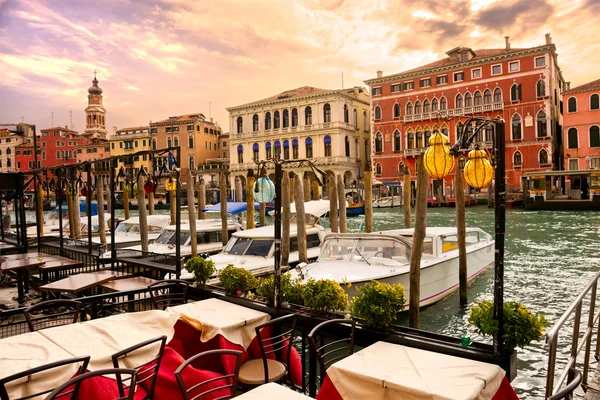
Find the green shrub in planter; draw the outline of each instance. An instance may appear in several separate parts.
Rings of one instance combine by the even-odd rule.
[[[317,311],[341,311],[346,309],[348,305],[348,296],[337,282],[333,280],[318,280],[310,279],[304,286],[304,305]]]
[[[511,351],[519,347],[523,348],[528,345],[534,340],[538,341],[543,337],[544,329],[549,325],[542,313],[538,317],[530,311],[527,307],[517,302],[505,302],[503,310],[503,321],[504,333],[503,338],[504,345],[507,350]],[[468,320],[469,324],[476,327],[479,334],[486,335],[492,335],[498,331],[498,322],[493,318],[494,306],[493,301],[489,300],[485,300],[480,302],[475,306],[471,308]]]
[[[300,305],[304,305],[303,295],[305,288],[300,279],[293,279],[290,273],[286,273],[281,276],[280,288],[281,294],[281,300],[293,304]],[[270,276],[260,279],[256,292],[258,295],[265,298],[268,304],[273,305],[274,303],[274,275],[270,275]]]
[[[399,284],[392,285],[375,281],[358,288],[358,295],[353,298],[350,308],[351,315],[356,318],[362,320],[365,326],[382,327],[389,327],[397,318],[400,312],[404,309],[406,301],[403,286]]]
[[[243,268],[237,268],[230,264],[228,266],[218,272],[217,276],[221,283],[228,293],[234,294],[238,294],[238,291],[244,293],[257,287],[258,281],[254,275],[249,271]]]
[[[191,258],[185,263],[185,267],[188,272],[193,273],[195,280],[200,285],[204,285],[210,276],[214,275],[216,271],[216,267],[213,261],[205,259],[200,256],[196,256]]]

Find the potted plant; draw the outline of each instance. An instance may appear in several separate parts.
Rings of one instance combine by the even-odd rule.
[[[366,326],[373,327],[387,328],[391,326],[405,306],[406,300],[403,286],[399,284],[392,285],[374,280],[357,289],[358,293],[353,299],[350,308],[351,316],[358,319]]]
[[[217,276],[223,286],[228,293],[240,296],[249,290],[254,289],[258,286],[258,280],[251,272],[243,268],[234,267],[231,263],[228,266],[218,272]]]
[[[281,276],[280,287],[280,293],[282,302],[285,302],[301,306],[304,305],[304,301],[303,296],[305,288],[300,279],[293,279],[290,273],[286,273]],[[274,305],[274,275],[270,275],[270,276],[262,278],[259,281],[258,287],[256,289],[256,294],[264,298],[269,305]]]
[[[325,279],[319,280],[309,279],[304,286],[304,292],[303,297],[305,306],[319,312],[332,312],[345,310],[348,305],[348,296],[337,281]]]
[[[213,261],[204,258],[200,256],[196,256],[191,258],[185,263],[185,267],[187,271],[193,273],[195,280],[199,286],[204,286],[206,282],[210,277],[214,275],[216,271],[216,267]]]

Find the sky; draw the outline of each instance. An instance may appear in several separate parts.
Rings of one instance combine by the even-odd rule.
[[[95,69],[104,93],[108,129],[143,125],[175,115],[201,112],[229,130],[227,107],[239,105],[306,85],[334,90],[343,87],[361,86],[381,69],[388,76],[444,57],[447,50],[460,46],[479,48],[504,48],[504,36],[510,36],[511,47],[530,47],[544,44],[544,33],[552,33],[563,75],[572,87],[600,78],[600,0],[188,0],[0,0],[0,123],[29,122],[41,129],[51,127],[53,112],[55,125],[70,125],[70,109],[74,128],[80,132],[84,130],[87,93]]]

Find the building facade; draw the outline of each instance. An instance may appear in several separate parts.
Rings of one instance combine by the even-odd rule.
[[[564,112],[564,123],[565,163],[566,169],[573,170],[593,168],[600,169],[600,79],[563,92],[563,98],[565,103]]]
[[[448,51],[446,58],[402,73],[385,76],[379,71],[376,78],[365,81],[370,86],[373,121],[373,169],[378,180],[392,184],[400,182],[400,162],[408,166],[412,176],[416,176],[415,164],[433,131],[439,130],[447,136],[451,145],[457,141],[457,125],[471,116],[502,117],[505,123],[507,185],[511,188],[520,188],[520,174],[527,172],[563,169],[562,104],[561,92],[564,88],[564,82],[557,61],[556,48],[547,34],[545,45],[532,48],[511,48],[508,36],[504,48],[475,50],[461,46]],[[431,192],[437,194],[440,185],[444,195],[451,195],[454,177],[452,172],[445,183],[432,181]],[[477,138],[478,145],[492,151],[493,130],[485,130]]]
[[[24,133],[14,133],[7,129],[0,129],[0,172],[12,172],[16,171],[17,161],[16,157],[17,151],[17,147],[31,140],[32,135],[33,136],[31,127],[25,124],[18,124],[16,129]]]
[[[40,135],[36,138],[37,142],[38,160],[38,167],[52,167],[60,165],[68,165],[77,163],[78,150],[84,145],[88,143],[88,140],[77,132],[66,127],[57,127],[41,130]],[[15,152],[15,159],[17,167],[17,171],[26,171],[34,168],[33,142],[31,138],[26,142],[16,147]]]
[[[139,172],[143,165],[147,173],[152,174],[153,159],[148,154],[125,157],[126,156],[141,151],[153,149],[153,142],[154,138],[150,135],[149,126],[139,126],[119,129],[109,138],[110,150],[110,156],[123,156],[117,165],[118,169],[124,168],[127,177],[136,179]],[[123,190],[124,184],[122,179],[118,185],[119,190]]]
[[[283,92],[274,96],[247,104],[228,108],[230,121],[229,158],[232,184],[237,177],[244,183],[248,169],[256,170],[257,162],[274,158],[289,160],[300,159],[311,159],[321,170],[343,176],[347,186],[363,178],[365,162],[370,158],[370,126],[369,97],[365,89],[356,87],[350,89],[334,90],[322,89],[306,86]],[[293,171],[300,175],[311,173],[309,167],[303,167]],[[274,171],[272,164],[269,168],[269,174]]]

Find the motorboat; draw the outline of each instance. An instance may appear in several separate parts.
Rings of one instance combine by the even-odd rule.
[[[399,196],[390,196],[386,197],[383,197],[373,201],[372,206],[374,208],[389,208],[398,207],[402,206],[402,198]]]
[[[141,239],[139,217],[134,217],[123,221],[115,228],[115,247],[117,249],[139,244]],[[161,234],[164,228],[170,225],[170,215],[147,215],[147,224],[148,240],[150,244]],[[106,241],[107,249],[111,249],[112,237],[109,232],[106,234]],[[102,245],[100,237],[96,236],[92,238],[92,242],[97,245]],[[185,224],[186,220],[181,222]]]
[[[299,277],[304,281],[311,279],[332,279],[340,283],[349,296],[355,296],[359,287],[374,280],[391,284],[400,284],[404,286],[406,299],[409,299],[409,275],[413,229],[400,229],[373,233],[343,234],[327,234],[320,253],[315,263],[298,265],[292,272],[293,277]],[[459,290],[458,240],[456,227],[427,227],[422,251],[421,270],[420,307],[426,306],[437,302]],[[478,228],[466,228],[467,274],[469,282],[486,271],[494,262],[494,241],[490,235]]]
[[[60,210],[58,206],[56,206],[45,220],[43,226],[43,235],[58,235],[60,230]],[[62,223],[63,229],[68,225],[69,217],[68,210],[68,206],[66,202],[63,202],[62,207]],[[87,205],[85,199],[79,202],[80,210],[80,216],[86,218],[86,225],[87,223]],[[27,237],[37,237],[37,226],[31,226],[27,228]],[[92,216],[97,216],[99,208],[97,202],[92,202],[90,208]],[[104,214],[109,216],[110,219],[110,214]]]

